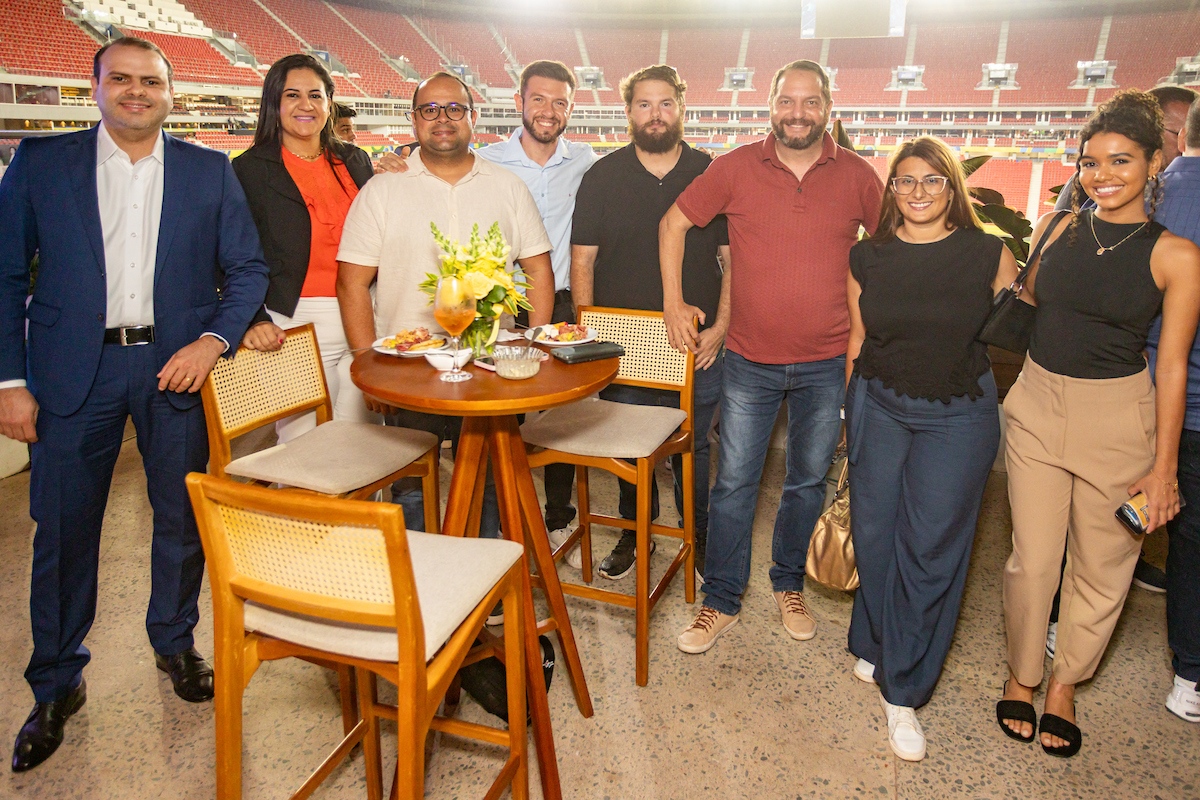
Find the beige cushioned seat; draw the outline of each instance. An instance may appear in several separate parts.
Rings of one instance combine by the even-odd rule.
[[[289,442],[231,461],[225,471],[229,474],[334,495],[352,491],[371,484],[415,461],[436,444],[437,438],[434,434],[422,431],[334,419]]]
[[[508,540],[465,538],[407,531],[407,538],[425,635],[425,660],[431,659],[470,613],[522,555],[524,547]],[[398,658],[398,642],[396,629],[338,623],[319,618],[279,611],[248,600],[245,604],[244,628],[275,638],[334,653],[371,660],[395,662]]]
[[[521,435],[526,444],[586,456],[616,458],[643,458],[652,454],[687,419],[685,411],[667,407],[626,404],[592,398],[550,410],[521,426]]]

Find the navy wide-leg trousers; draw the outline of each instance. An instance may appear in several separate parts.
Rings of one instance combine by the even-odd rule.
[[[920,707],[930,699],[951,644],[958,617],[984,486],[999,445],[999,425],[995,384],[990,371],[979,379],[985,395],[973,400],[963,395],[948,403],[898,396],[876,379],[852,378],[846,402],[850,460],[851,530],[861,584],[855,595],[849,639],[851,653],[875,665],[875,678],[885,699],[894,705]]]

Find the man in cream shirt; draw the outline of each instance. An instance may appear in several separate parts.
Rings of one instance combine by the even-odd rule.
[[[420,82],[414,91],[411,116],[419,150],[408,158],[406,172],[379,175],[366,184],[353,203],[345,224],[339,250],[337,293],[347,339],[352,349],[369,348],[377,338],[420,326],[437,331],[429,297],[417,288],[427,273],[437,273],[439,251],[430,227],[431,221],[450,239],[466,243],[475,224],[482,234],[497,221],[516,261],[530,283],[527,296],[533,307],[529,315],[531,326],[548,323],[553,308],[555,287],[549,251],[552,247],[533,197],[519,176],[475,156],[469,147],[477,115],[468,87],[456,76],[441,71]],[[370,409],[387,414],[389,423],[455,437],[459,419],[397,410],[369,396],[365,399]],[[405,478],[392,491],[404,509],[407,524],[413,528],[421,524],[423,504],[418,486]],[[496,531],[492,499],[485,503],[484,536]],[[377,294],[373,304],[370,292],[373,283]]]

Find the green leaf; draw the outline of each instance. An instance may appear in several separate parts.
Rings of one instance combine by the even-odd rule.
[[[491,305],[502,301],[506,295],[506,291],[504,287],[498,284],[497,283],[490,291],[481,302],[481,304]]]
[[[855,153],[855,148],[850,138],[846,132],[840,119],[835,119],[832,129],[831,134],[837,144]]]
[[[1020,246],[1020,251],[1014,249],[1014,253],[1020,253],[1019,260],[1023,262],[1025,255],[1026,241],[1032,233],[1032,226],[1027,218],[1018,211],[1003,205],[987,204],[982,207],[983,213],[991,223],[1013,238]],[[1013,249],[1012,244],[1009,249]]]
[[[989,161],[993,157],[990,155],[982,155],[966,159],[960,162],[960,166],[963,172],[964,178],[969,178],[972,174]]]
[[[1006,237],[1001,240],[1012,253],[1019,264],[1024,265],[1027,259],[1028,253],[1028,247],[1023,241],[1019,241],[1010,237]]]
[[[985,205],[992,204],[1005,205],[1005,199],[1001,193],[995,190],[983,187],[968,187],[969,195]]]

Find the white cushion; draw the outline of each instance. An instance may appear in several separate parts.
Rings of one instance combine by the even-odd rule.
[[[411,464],[437,443],[436,435],[422,431],[357,422],[334,420],[321,425],[295,439],[232,461],[225,469],[228,474],[334,495],[352,491],[369,485]]]
[[[407,531],[410,553],[425,637],[425,660],[430,660],[487,594],[522,556],[523,546],[507,540],[466,538]],[[398,659],[398,640],[396,629],[333,622],[316,617],[288,613],[249,601],[245,603],[244,626],[246,630],[329,652],[377,661],[394,662]]]
[[[673,433],[686,418],[685,411],[667,407],[628,404],[590,398],[550,410],[521,426],[521,435],[526,444],[586,456],[620,458],[641,458],[649,456]]]

